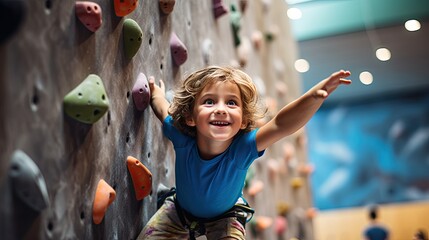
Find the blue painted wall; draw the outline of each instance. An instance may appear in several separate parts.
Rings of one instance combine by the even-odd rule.
[[[429,200],[429,90],[400,97],[394,97],[338,106],[326,106],[320,109],[307,125],[308,137],[309,160],[315,165],[315,171],[312,176],[311,181],[315,206],[322,210],[360,206],[375,203],[390,203],[421,200]]]
[[[297,20],[291,20],[293,34],[298,41],[302,41],[353,32],[399,24],[403,24],[406,20],[413,19],[423,20],[429,18],[429,1],[425,0],[333,0],[329,1],[323,0],[313,0],[295,4],[290,4],[290,8],[294,7],[300,9],[302,13],[302,18]]]

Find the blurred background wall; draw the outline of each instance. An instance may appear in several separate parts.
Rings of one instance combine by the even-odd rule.
[[[310,88],[317,80],[317,76],[331,72],[338,68],[345,68],[352,72],[353,86],[333,93],[307,126],[308,140],[308,159],[316,167],[311,179],[312,196],[316,207],[320,210],[314,223],[317,239],[360,239],[362,231],[368,223],[368,206],[375,204],[380,205],[380,222],[388,226],[391,232],[391,239],[412,239],[413,234],[419,227],[428,231],[429,225],[425,219],[429,189],[429,147],[428,117],[429,106],[428,97],[429,83],[428,79],[429,49],[426,43],[429,39],[429,1],[382,0],[376,1],[359,0],[325,1],[288,0],[292,31],[298,43],[300,60],[307,64],[301,75],[304,90]]]
[[[296,98],[317,82],[339,69],[352,70],[353,85],[340,87],[326,102],[306,127],[272,146],[263,157],[257,160],[249,171],[244,194],[256,211],[254,218],[248,225],[248,239],[361,239],[361,232],[367,223],[367,205],[380,204],[380,221],[391,229],[392,239],[410,239],[417,228],[429,229],[427,220],[429,145],[428,120],[429,50],[427,46],[429,6],[428,1],[312,0],[271,0],[177,1],[169,15],[162,11],[158,1],[139,1],[136,9],[122,17],[116,16],[113,1],[94,1],[102,9],[102,25],[97,31],[91,32],[76,18],[75,1],[35,1],[1,0],[0,77],[0,190],[0,234],[3,239],[135,239],[144,225],[156,210],[157,193],[160,188],[174,186],[174,155],[170,143],[162,137],[160,124],[149,107],[143,111],[137,110],[132,97],[132,89],[140,73],[165,80],[169,97],[175,87],[189,73],[207,65],[233,65],[246,71],[256,83],[263,102],[268,108],[267,120],[281,107]],[[64,113],[63,101],[65,96],[82,82],[90,73],[101,77],[109,102],[109,109],[99,120],[92,124],[78,122]],[[33,205],[41,200],[25,192],[27,188],[16,184],[13,174],[18,149],[25,153],[38,170],[27,182],[33,186],[46,186],[47,200],[45,206],[35,210]],[[135,156],[152,172],[152,193],[142,200],[136,200],[132,181],[126,165],[126,156]],[[104,179],[116,192],[116,198],[108,208],[101,224],[93,224],[92,212],[95,193],[100,179]],[[135,56],[130,59],[125,57],[124,25],[125,19],[134,19],[142,31],[141,44]],[[170,48],[170,39],[174,32],[187,49],[188,57],[183,65],[175,66]],[[241,44],[235,44],[231,26],[234,16],[238,16],[240,28],[237,34]],[[418,31],[406,31],[403,24],[411,19],[419,20],[421,25]],[[218,18],[213,15],[214,2],[221,4],[228,11]],[[380,47],[392,55],[379,58],[376,53]],[[301,14],[299,19],[292,15],[297,8]]]

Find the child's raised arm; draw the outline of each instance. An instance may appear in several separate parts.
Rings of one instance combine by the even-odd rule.
[[[150,103],[153,110],[158,119],[162,122],[164,121],[168,114],[168,109],[170,104],[168,102],[165,97],[165,86],[162,80],[159,80],[160,83],[159,86],[155,84],[155,80],[153,76],[149,76],[149,85],[151,93],[151,98]]]
[[[341,84],[350,84],[351,80],[343,79],[350,76],[350,72],[342,70],[332,74],[332,75],[318,83],[296,100],[288,104],[279,111],[276,116],[258,130],[256,137],[258,152],[265,149],[282,138],[295,132],[305,125],[320,107],[327,96],[332,92]]]

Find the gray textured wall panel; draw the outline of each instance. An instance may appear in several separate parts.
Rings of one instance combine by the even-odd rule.
[[[113,1],[95,1],[102,9],[103,22],[100,29],[94,33],[87,30],[75,16],[75,1],[41,1],[22,1],[26,11],[25,17],[17,32],[0,45],[0,144],[1,148],[0,155],[0,234],[3,239],[135,239],[143,226],[156,210],[156,189],[160,183],[170,187],[174,185],[174,153],[169,142],[161,135],[161,125],[149,107],[143,112],[136,111],[130,93],[139,73],[166,80],[167,90],[173,89],[186,74],[205,65],[202,49],[205,40],[210,39],[213,45],[213,55],[208,64],[227,65],[237,61],[237,50],[234,46],[228,14],[215,20],[212,11],[212,1],[177,1],[173,12],[169,16],[159,12],[158,1],[140,1],[136,10],[123,18],[115,16]],[[266,44],[257,52],[251,48],[244,69],[254,78],[264,79],[268,95],[276,97],[276,81],[285,82],[289,87],[287,98],[279,99],[279,104],[284,104],[299,95],[300,87],[297,75],[292,67],[297,54],[286,16],[286,6],[282,0],[270,1],[249,1],[247,12],[243,14],[240,35],[249,43],[253,30],[266,31],[275,24],[279,31],[276,41]],[[46,182],[50,203],[48,207],[40,213],[32,210],[15,195],[8,175],[12,153],[19,149],[24,151],[38,166]],[[91,125],[77,122],[63,113],[63,97],[83,81],[90,74],[98,74],[103,81],[110,103],[109,111],[98,121]],[[153,194],[140,201],[135,200],[132,182],[126,166],[127,155],[133,155],[149,168],[153,176]],[[102,223],[96,226],[92,221],[92,206],[97,184],[100,179],[104,179],[116,190],[116,199],[108,209]],[[122,33],[123,21],[128,18],[135,20],[143,30],[142,44],[135,57],[127,61],[124,56]],[[268,184],[262,197],[273,202],[267,205],[265,200],[253,199],[257,212],[274,217],[276,200],[290,198],[281,186]],[[171,59],[169,42],[172,31],[176,33],[188,49],[188,60],[180,67],[175,67]],[[274,146],[267,155],[281,157],[281,147]],[[266,180],[266,167],[262,165],[258,170],[259,177]],[[304,192],[302,204],[309,206],[309,192]],[[265,233],[265,239],[273,239],[273,233]],[[238,5],[238,1],[224,1],[225,6],[234,3]]]

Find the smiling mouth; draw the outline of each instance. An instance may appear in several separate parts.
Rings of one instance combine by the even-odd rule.
[[[218,121],[214,121],[209,123],[212,125],[217,126],[227,126],[231,124],[228,122]]]

